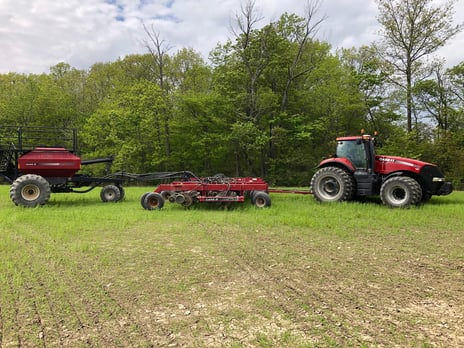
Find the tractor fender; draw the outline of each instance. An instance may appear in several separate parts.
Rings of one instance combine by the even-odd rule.
[[[382,182],[386,181],[387,180],[392,177],[402,176],[406,176],[411,178],[414,179],[420,183],[420,179],[418,176],[411,172],[405,171],[399,171],[390,173],[389,174],[382,177]]]
[[[331,166],[338,167],[350,173],[352,173],[356,170],[352,163],[348,159],[344,158],[330,158],[324,160],[320,162],[319,166],[317,167],[318,169]]]
[[[413,172],[407,171],[396,171],[382,177],[382,183],[383,183],[387,180],[393,177],[402,176],[410,177],[411,178],[417,181],[423,190],[427,190],[427,186],[422,177]]]

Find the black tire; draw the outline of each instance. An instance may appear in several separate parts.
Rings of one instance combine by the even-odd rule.
[[[349,173],[342,169],[337,167],[325,167],[318,170],[313,176],[311,180],[311,184],[312,192],[316,200],[320,202],[340,202],[350,200],[354,196],[355,184],[353,177]]]
[[[115,185],[107,185],[102,188],[100,193],[100,197],[103,202],[117,202],[121,199],[122,195],[121,191],[119,187]]]
[[[49,201],[51,190],[50,185],[46,179],[41,176],[33,174],[27,174],[17,178],[10,187],[10,197],[13,202],[17,205],[27,207],[35,207],[38,205],[43,205]]]
[[[257,191],[249,191],[249,195],[251,203],[254,205],[255,203],[255,195]]]
[[[406,208],[412,205],[414,205],[420,202],[422,198],[422,190],[420,185],[417,181],[412,178],[403,176],[398,176],[387,179],[383,184],[380,191],[380,196],[383,203],[388,206],[392,208]]]
[[[269,194],[265,192],[261,191],[258,191],[254,193],[253,198],[253,205],[257,208],[266,208],[271,206],[271,200]]]
[[[188,208],[194,203],[193,197],[192,196],[188,194],[184,194],[184,202],[182,204],[183,207]]]
[[[156,192],[151,192],[143,196],[144,197],[142,203],[143,208],[147,210],[157,210],[161,209],[164,205],[164,199],[161,194],[160,194]]]
[[[141,196],[140,202],[143,208],[145,209],[144,205],[144,201],[146,196],[152,192],[147,192],[145,193]]]
[[[168,191],[163,191],[160,193],[165,201],[170,201],[171,196],[173,195],[172,192]]]
[[[119,185],[117,185],[117,186],[120,191],[120,195],[121,193],[119,201],[122,201],[125,197],[125,191],[123,187]]]

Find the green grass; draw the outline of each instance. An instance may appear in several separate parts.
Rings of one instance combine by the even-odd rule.
[[[54,194],[47,205],[32,209],[17,207],[8,199],[8,186],[0,186],[0,346],[85,347],[156,347],[160,346],[223,347],[286,347],[459,346],[464,344],[464,303],[462,292],[464,261],[463,243],[464,193],[457,192],[445,197],[435,197],[425,205],[403,210],[389,209],[375,201],[362,203],[318,204],[308,195],[271,194],[272,205],[270,209],[257,210],[248,202],[226,209],[216,206],[198,205],[188,210],[169,203],[160,211],[144,211],[138,201],[147,188],[128,187],[125,201],[114,204],[100,202],[98,190],[85,194]]]

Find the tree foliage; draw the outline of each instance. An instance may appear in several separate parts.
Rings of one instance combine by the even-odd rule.
[[[74,127],[79,130],[80,156],[84,159],[111,155],[115,157],[113,169],[139,173],[187,170],[203,175],[223,174],[237,176],[261,176],[274,185],[308,185],[314,169],[321,159],[333,153],[335,136],[357,134],[362,129],[380,132],[384,146],[380,152],[419,158],[439,164],[458,185],[462,179],[464,170],[464,62],[446,70],[443,64],[428,65],[428,74],[419,76],[419,68],[425,67],[421,59],[445,42],[458,29],[442,22],[451,18],[440,9],[433,8],[428,0],[409,0],[404,3],[391,0],[380,0],[378,6],[383,6],[380,18],[385,30],[403,36],[403,41],[394,42],[392,37],[387,46],[376,45],[340,49],[334,54],[329,43],[315,39],[315,34],[324,21],[324,16],[318,16],[318,1],[308,2],[304,16],[286,13],[266,24],[252,1],[247,1],[236,16],[233,36],[227,42],[221,43],[211,52],[209,64],[193,49],[184,48],[174,53],[153,27],[145,27],[147,54],[135,54],[107,63],[96,62],[89,70],[78,70],[63,62],[51,67],[48,74],[28,75],[11,73],[0,75],[0,124]],[[392,79],[404,75],[408,70],[411,74],[410,97],[412,115],[416,121],[413,130],[403,126],[407,85],[404,80]],[[406,35],[411,49],[405,52]],[[389,16],[387,10],[394,10],[396,16]],[[406,21],[405,14],[413,17]],[[416,32],[422,25],[424,30]]]
[[[407,126],[407,131],[412,131],[413,125],[413,84],[428,73],[424,69],[424,58],[435,52],[457,33],[461,30],[461,25],[452,25],[452,19],[455,0],[451,0],[442,5],[435,5],[433,0],[377,0],[380,13],[378,20],[382,26],[383,46],[379,53],[392,65],[397,77],[394,81],[405,93]]]

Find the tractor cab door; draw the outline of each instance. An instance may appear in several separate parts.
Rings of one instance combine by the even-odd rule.
[[[378,190],[378,179],[373,170],[375,158],[375,150],[372,141],[365,139],[357,138],[359,139],[342,140],[338,141],[336,156],[349,159],[355,168],[353,175],[356,185],[356,196],[367,196],[375,194]]]
[[[353,165],[357,170],[368,170],[368,159],[366,146],[365,142],[360,139],[355,139],[353,140],[342,140],[338,141],[337,147],[336,156],[340,158],[347,158]]]

